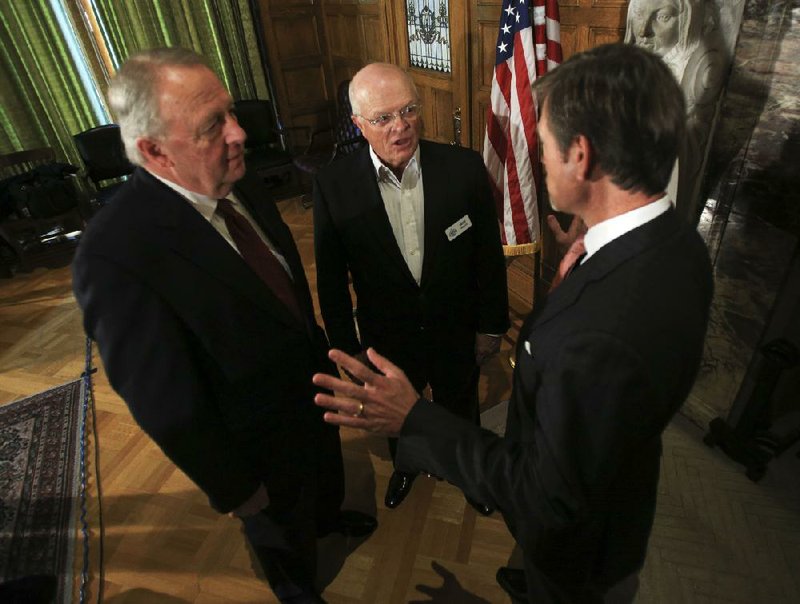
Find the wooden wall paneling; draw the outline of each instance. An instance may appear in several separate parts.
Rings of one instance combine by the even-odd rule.
[[[360,15],[360,23],[363,31],[366,62],[386,62],[390,61],[390,38],[388,32],[386,18],[381,18],[381,14],[364,14]]]
[[[328,34],[329,46],[328,58],[332,77],[330,95],[335,99],[335,90],[340,82],[350,78],[362,67],[370,62],[389,61],[388,44],[389,35],[382,3],[375,0],[362,2],[335,0],[328,0],[324,7],[325,20],[324,25]]]
[[[578,27],[573,24],[566,24],[562,23],[560,27],[560,35],[562,50],[562,55],[565,59],[576,53],[579,44],[578,39]]]
[[[453,137],[453,109],[457,106],[454,102],[453,94],[448,86],[441,86],[439,82],[424,82],[418,86],[423,106],[423,138],[445,142],[450,142]]]
[[[608,43],[613,43],[622,41],[620,35],[624,36],[624,29],[621,31],[616,28],[590,26],[588,30],[588,47],[591,48]]]
[[[325,6],[325,27],[329,43],[329,53],[328,57],[333,78],[331,84],[334,88],[341,81],[349,78],[358,70],[362,63],[362,39],[358,17],[353,6]]]
[[[490,101],[491,89],[494,71],[496,45],[502,4],[501,0],[473,0],[471,9],[470,32],[470,61],[471,65],[470,94],[472,101],[472,148],[482,152],[486,126],[486,116]]]
[[[625,18],[628,4],[627,0],[559,0],[559,7],[561,22],[562,48],[564,59],[572,55],[605,43],[622,41],[624,37],[625,25]]]
[[[266,46],[278,111],[285,126],[307,126],[310,131],[332,125],[334,117],[333,85],[329,82],[332,78],[327,58],[329,54],[321,5],[303,0],[259,0],[259,15]],[[289,130],[290,146],[296,148],[305,146],[308,141],[306,133],[296,130]]]

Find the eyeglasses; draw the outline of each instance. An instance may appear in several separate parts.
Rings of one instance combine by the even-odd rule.
[[[415,121],[419,116],[421,109],[421,104],[414,103],[416,104],[410,104],[396,112],[383,114],[373,119],[368,118],[362,115],[356,114],[357,115],[368,122],[373,126],[378,128],[382,128],[387,126],[394,121],[395,118],[399,118],[409,122]]]

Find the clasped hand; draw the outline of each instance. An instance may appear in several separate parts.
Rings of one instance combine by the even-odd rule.
[[[315,397],[316,405],[332,410],[324,415],[325,421],[335,425],[351,427],[389,436],[399,435],[406,417],[420,397],[402,370],[370,347],[366,352],[369,360],[378,372],[373,371],[357,359],[337,349],[329,350],[329,358],[362,384],[343,380],[325,373],[318,373],[313,376],[313,384],[334,392],[336,396],[319,392]]]

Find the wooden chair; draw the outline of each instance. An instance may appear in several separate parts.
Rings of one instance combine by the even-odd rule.
[[[0,155],[0,179],[5,179],[23,174],[31,171],[38,166],[55,161],[55,153],[52,148],[46,147]]]
[[[71,253],[84,226],[84,220],[79,210],[82,194],[74,176],[66,175],[78,170],[68,164],[60,164],[56,162],[53,148],[39,148],[0,156],[0,273],[11,277],[15,268],[31,269],[34,264],[51,265],[55,260]]]

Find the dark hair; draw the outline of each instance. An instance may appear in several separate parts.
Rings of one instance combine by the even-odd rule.
[[[578,135],[586,136],[595,154],[595,160],[616,185],[625,190],[638,191],[653,195],[665,190],[670,179],[674,163],[685,134],[686,112],[683,94],[673,74],[658,56],[642,48],[625,44],[608,44],[573,56],[544,77],[537,80],[533,87],[541,111],[546,109],[549,128],[564,154]]]

